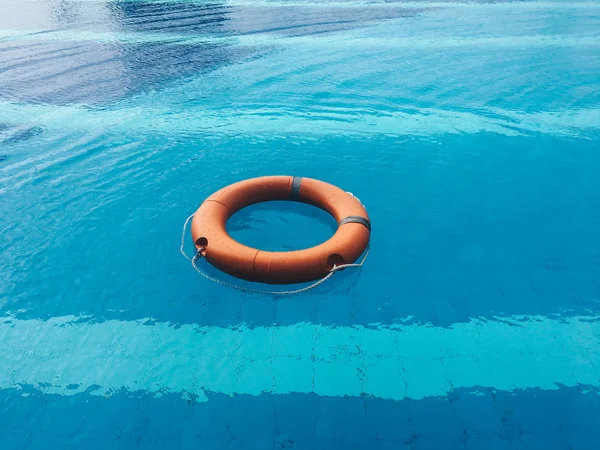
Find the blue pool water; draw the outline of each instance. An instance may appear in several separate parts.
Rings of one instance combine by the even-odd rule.
[[[1,0],[0,5],[0,449],[245,449],[598,449],[600,433],[600,1],[395,2],[349,0]],[[367,207],[373,223],[371,254],[362,270],[347,270],[307,294],[279,298],[235,291],[203,280],[178,251],[183,222],[209,194],[228,184],[252,176],[283,174],[323,179],[356,194]],[[241,242],[273,251],[312,246],[330,236],[336,225],[327,215],[306,205],[257,205],[233,216],[228,229]],[[231,279],[201,264],[209,274]]]

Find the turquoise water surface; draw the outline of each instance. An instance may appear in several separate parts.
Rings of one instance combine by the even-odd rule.
[[[1,0],[0,17],[0,449],[339,449],[598,449],[600,440],[600,1],[397,2],[340,0],[128,0]],[[366,205],[373,224],[371,254],[362,270],[346,270],[309,293],[290,297],[250,294],[219,286],[199,276],[179,252],[182,224],[209,194],[226,185],[249,177],[280,174],[318,178],[352,192]],[[247,245],[281,251],[312,246],[328,238],[337,227],[332,218],[311,206],[286,203],[256,205],[236,214],[228,224],[231,235]],[[209,275],[233,280],[200,262]]]

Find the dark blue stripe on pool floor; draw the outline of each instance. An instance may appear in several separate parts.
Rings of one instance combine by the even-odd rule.
[[[600,436],[600,395],[584,386],[560,387],[553,391],[532,389],[510,393],[485,389],[472,391],[458,390],[446,397],[417,400],[391,401],[369,398],[332,398],[301,394],[246,396],[209,395],[208,402],[198,403],[168,393],[158,398],[144,394],[116,392],[108,398],[84,393],[71,396],[41,395],[31,388],[0,390],[0,438],[3,450],[63,448],[65,441],[81,448],[105,450],[109,448],[184,449],[239,449],[292,448],[296,450],[333,449],[501,449],[524,448],[531,450],[595,450]]]

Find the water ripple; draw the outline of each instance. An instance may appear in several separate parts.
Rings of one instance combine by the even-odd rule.
[[[598,386],[600,286],[600,157],[600,2],[505,1],[443,2],[232,0],[4,0],[0,6],[0,294],[0,340],[8,346],[0,376],[0,389],[33,386],[40,392],[68,396],[88,389],[108,394],[122,388],[141,393],[173,392],[199,400],[210,390],[224,395],[299,392],[364,401],[366,395],[394,400],[441,396],[450,405],[456,388],[554,389],[557,384]],[[181,223],[209,193],[239,179],[281,172],[324,179],[360,195],[374,221],[373,252],[363,271],[340,275],[304,298],[276,300],[225,290],[200,280],[178,253]],[[284,219],[261,209],[232,217],[230,231],[242,241],[280,250],[312,245],[330,234],[334,225],[291,209]],[[5,410],[22,411],[22,397]],[[287,354],[264,355],[280,346]],[[148,360],[162,367],[148,371]]]

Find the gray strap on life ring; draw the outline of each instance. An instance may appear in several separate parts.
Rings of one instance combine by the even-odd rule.
[[[344,218],[339,221],[338,226],[341,226],[348,223],[358,223],[364,225],[369,231],[370,233],[371,229],[371,225],[369,220],[365,218],[358,216],[349,216]]]
[[[293,200],[297,200],[299,198],[300,188],[302,180],[302,177],[293,177],[291,190],[290,195],[291,199]]]

